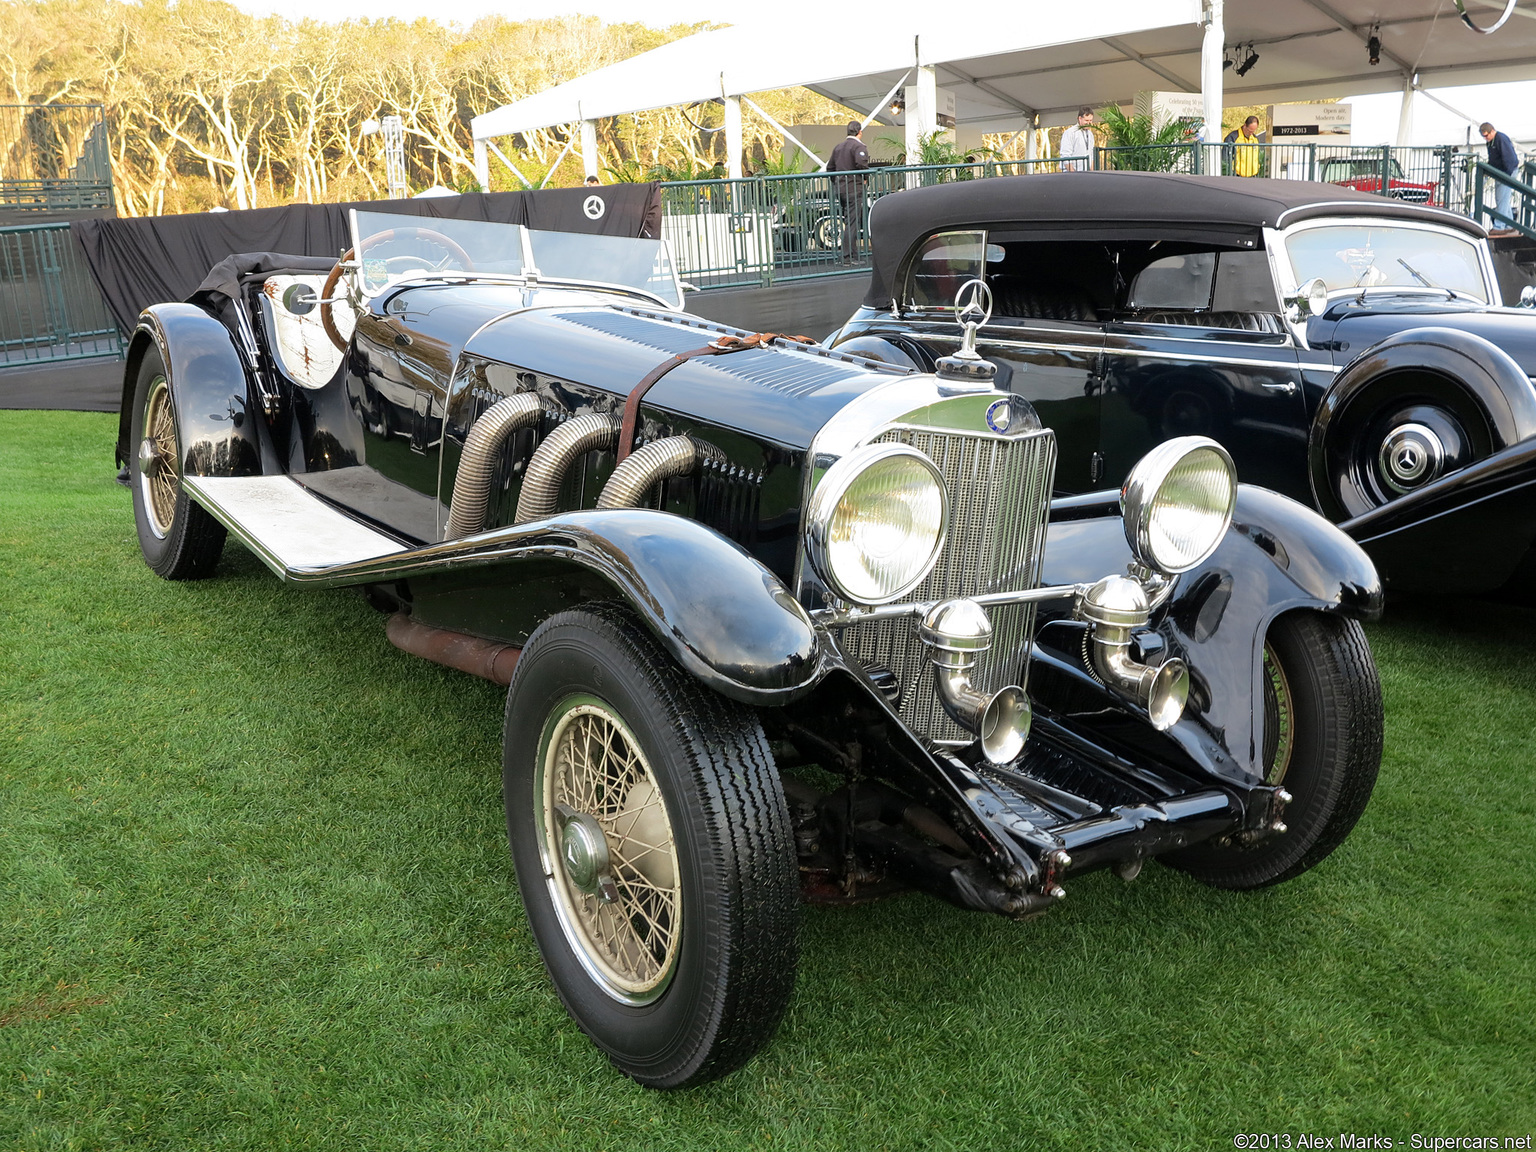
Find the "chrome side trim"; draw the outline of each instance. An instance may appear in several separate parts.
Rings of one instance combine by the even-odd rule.
[[[1290,367],[1283,359],[1263,360],[1251,358],[1205,355],[1147,349],[1137,349],[1096,346],[1057,345],[1011,341],[989,340],[988,345],[1013,349],[1037,351],[1059,351],[1090,352],[1116,356],[1133,357],[1267,368]],[[1302,367],[1335,373],[1340,370],[1337,366],[1325,363],[1304,363]],[[958,344],[960,338],[941,334],[927,338]],[[1166,337],[1148,334],[1151,339],[1180,340],[1176,335]],[[1294,350],[1295,346],[1288,343],[1283,346]]]

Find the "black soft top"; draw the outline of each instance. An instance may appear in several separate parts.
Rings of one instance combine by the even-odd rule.
[[[1472,220],[1443,210],[1410,204],[1333,184],[1304,181],[1141,172],[1082,172],[989,178],[938,185],[900,192],[878,199],[870,211],[873,275],[864,303],[877,309],[889,306],[892,288],[914,248],[932,233],[973,226],[1027,233],[1037,239],[1164,240],[1259,248],[1264,227],[1283,227],[1307,218],[1332,215],[1379,216],[1439,223],[1482,237],[1487,232]]]

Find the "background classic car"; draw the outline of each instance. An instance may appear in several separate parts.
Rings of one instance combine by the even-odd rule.
[[[1483,228],[1454,214],[1324,184],[1151,173],[1084,173],[1005,178],[914,190],[888,196],[871,212],[874,270],[864,305],[827,343],[844,350],[925,369],[960,342],[950,307],[959,284],[975,276],[990,285],[995,309],[980,338],[980,350],[998,366],[1000,386],[1031,401],[1060,438],[1058,486],[1068,494],[1119,485],[1139,455],[1168,436],[1211,435],[1231,451],[1241,477],[1312,504],[1366,547],[1390,590],[1483,592],[1509,584],[1528,590],[1536,561],[1536,312],[1502,307]]]
[[[656,1088],[695,1083],[738,1067],[774,1032],[794,981],[798,892],[844,901],[906,883],[967,908],[1026,918],[1053,906],[1071,875],[1109,866],[1129,880],[1155,855],[1215,886],[1249,889],[1286,880],[1320,862],[1344,839],[1367,803],[1381,752],[1380,685],[1358,621],[1380,611],[1381,587],[1365,553],[1311,511],[1265,490],[1239,485],[1220,445],[1196,436],[1157,446],[1132,472],[1125,499],[1050,500],[1057,439],[1023,400],[996,390],[972,352],[923,375],[776,338],[733,332],[675,312],[680,294],[664,244],[444,220],[427,227],[358,212],[352,252],[326,276],[304,260],[240,259],[224,300],[150,307],[129,349],[121,430],[141,549],[151,569],[172,580],[211,575],[230,532],[293,584],[362,587],[401,649],[507,685],[503,772],[509,838],[527,914],[555,987],[580,1027],[632,1078]]]

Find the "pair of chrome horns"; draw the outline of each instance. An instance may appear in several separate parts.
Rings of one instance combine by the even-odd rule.
[[[1031,723],[1031,708],[1024,689],[1011,685],[990,696],[975,689],[969,678],[980,656],[992,647],[993,631],[985,609],[973,599],[954,599],[935,604],[922,618],[917,628],[934,666],[937,695],[946,713],[963,728],[979,736],[983,754],[990,763],[1009,764],[1022,753]]]
[[[1186,663],[1174,656],[1155,666],[1138,662],[1129,654],[1133,630],[1147,626],[1151,605],[1142,583],[1128,576],[1112,575],[1100,580],[1083,596],[1082,615],[1092,626],[1087,655],[1094,672],[1108,687],[1145,711],[1154,728],[1163,732],[1178,722],[1188,701],[1189,675]]]

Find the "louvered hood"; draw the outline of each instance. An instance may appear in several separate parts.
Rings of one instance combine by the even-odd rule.
[[[818,430],[853,399],[891,379],[895,370],[821,349],[775,346],[689,360],[669,372],[645,397],[646,412],[685,418],[688,422],[731,429],[752,438],[791,449],[807,448]],[[570,307],[525,309],[491,321],[469,340],[464,351],[478,358],[506,363],[550,377],[579,382],[624,396],[648,373],[675,355],[696,349],[732,331],[690,316],[618,308]]]

